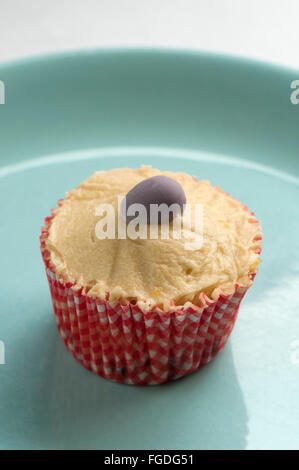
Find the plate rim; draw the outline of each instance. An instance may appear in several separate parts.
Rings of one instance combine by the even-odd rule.
[[[39,53],[23,57],[0,61],[0,72],[6,69],[15,67],[33,65],[39,62],[53,62],[69,58],[80,57],[82,58],[90,56],[119,54],[124,55],[163,55],[182,56],[198,58],[210,58],[213,60],[229,61],[233,63],[238,63],[254,67],[265,67],[275,72],[294,73],[299,74],[299,68],[289,66],[271,61],[264,60],[236,54],[225,53],[200,49],[155,46],[151,47],[133,46],[121,46],[117,47],[113,46],[98,47],[77,48],[70,50],[63,50],[43,53]]]

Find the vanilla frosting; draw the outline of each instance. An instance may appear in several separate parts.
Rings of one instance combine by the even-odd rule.
[[[70,282],[90,295],[105,298],[108,293],[110,301],[135,301],[145,309],[157,305],[165,310],[169,309],[173,303],[178,306],[191,302],[198,305],[200,294],[204,293],[209,298],[216,299],[221,292],[232,293],[236,284],[249,286],[253,283],[249,274],[256,273],[259,260],[259,249],[262,236],[260,222],[237,200],[232,198],[206,181],[197,181],[189,175],[182,173],[165,172],[149,167],[142,167],[138,169],[114,169],[107,172],[98,171],[72,191],[69,191],[59,208],[55,209],[46,245],[50,253],[50,263],[61,278]],[[147,178],[162,174],[172,178],[181,184],[186,195],[186,202],[193,207],[197,204],[203,204],[202,246],[195,250],[186,250],[185,238],[155,239],[99,239],[96,235],[96,225],[100,218],[96,209],[101,204],[112,204],[117,215],[119,196],[124,196],[138,183]],[[190,229],[185,230],[186,238],[192,240],[197,234],[198,227],[192,222]]]

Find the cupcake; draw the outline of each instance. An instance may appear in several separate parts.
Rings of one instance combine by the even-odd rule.
[[[262,233],[260,224],[247,207],[207,181],[199,181],[184,173],[163,172],[148,166],[138,169],[114,169],[106,172],[98,171],[76,188],[66,193],[65,197],[45,220],[41,235],[41,250],[46,269],[58,330],[66,347],[83,366],[105,378],[124,383],[145,385],[163,383],[193,372],[209,362],[224,346],[234,325],[242,298],[253,282],[260,259]]]

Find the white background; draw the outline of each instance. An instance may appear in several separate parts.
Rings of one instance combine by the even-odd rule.
[[[200,49],[236,54],[291,66],[299,68],[299,0],[0,0],[0,61],[4,61],[44,53],[80,48],[122,46],[165,47]]]

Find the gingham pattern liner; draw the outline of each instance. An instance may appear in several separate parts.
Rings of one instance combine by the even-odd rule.
[[[209,362],[225,345],[236,320],[240,303],[248,288],[243,286],[236,285],[233,295],[221,294],[216,301],[212,301],[203,294],[201,298],[202,306],[192,305],[186,309],[165,312],[158,308],[145,312],[131,302],[126,305],[114,304],[87,295],[57,277],[49,260],[49,253],[46,249],[45,242],[54,213],[51,217],[47,217],[40,237],[42,254],[46,269],[58,331],[67,349],[84,367],[107,379],[123,383],[143,385],[163,383],[183,376],[197,370]],[[255,273],[251,273],[249,277],[254,278]]]

